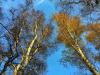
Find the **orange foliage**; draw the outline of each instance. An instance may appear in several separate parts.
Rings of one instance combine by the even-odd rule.
[[[58,40],[59,40],[67,44],[74,44],[74,40],[72,40],[71,35],[70,35],[68,30],[70,30],[70,34],[71,32],[72,36],[77,37],[75,36],[79,37],[84,28],[84,26],[80,24],[80,20],[79,17],[71,17],[68,15],[64,13],[57,13],[59,14],[55,14],[53,18],[54,18],[54,19],[57,23],[59,28],[58,33],[59,33],[58,36]]]
[[[88,40],[92,41],[91,42],[95,40],[97,40],[98,37],[100,41],[100,24],[93,24],[89,26],[89,27]]]
[[[50,36],[51,34],[51,32],[52,30],[50,25],[47,25],[44,29],[42,34],[44,38],[46,38]]]
[[[87,39],[92,42],[96,39],[96,33],[92,31],[88,33],[88,35]]]
[[[67,14],[63,13],[58,13],[60,14],[55,14],[53,18],[55,19],[53,20],[57,20],[56,21],[59,25],[63,25],[67,24],[67,19],[68,21],[69,17]]]
[[[89,29],[87,38],[88,40],[89,41],[96,45],[97,48],[100,48],[100,24],[93,24],[91,25],[90,25],[88,29]]]
[[[93,31],[100,34],[100,23],[96,24],[98,23],[94,24],[93,24],[89,26],[89,30],[92,31]]]

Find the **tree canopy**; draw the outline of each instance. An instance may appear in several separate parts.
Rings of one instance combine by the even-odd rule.
[[[91,74],[96,75],[100,75],[100,71],[98,70],[97,63],[100,63],[100,18],[97,13],[100,13],[99,7],[100,9],[100,1],[98,0],[51,0],[51,2],[53,1],[55,2],[55,6],[59,7],[60,10],[54,13],[53,12],[52,18],[49,19],[47,23],[45,15],[46,14],[42,11],[36,10],[34,4],[35,6],[35,1],[33,0],[23,0],[24,2],[16,9],[17,8],[12,8],[8,9],[7,14],[11,16],[6,15],[3,10],[5,8],[0,7],[0,75],[5,74],[9,67],[14,75],[19,75],[17,74],[24,75],[44,75],[47,69],[47,59],[49,55],[49,54],[53,54],[54,50],[48,49],[50,48],[54,49],[56,48],[56,44],[63,43],[64,46],[65,44],[66,49],[62,51],[61,59],[61,63],[66,66],[69,62],[72,65],[76,66],[80,69],[81,69],[85,72],[87,69]],[[84,23],[83,18],[84,20],[84,16],[86,21],[90,20],[89,21],[88,23]],[[51,41],[54,37],[54,36],[58,37],[52,42]],[[58,30],[56,32],[57,35],[54,34],[54,30]],[[3,4],[3,1],[0,1],[0,4]],[[91,16],[95,19],[93,21],[91,17]],[[74,12],[77,12],[77,15],[74,14]],[[91,46],[94,48],[89,48]],[[92,15],[95,15],[94,18]],[[56,28],[53,27],[56,25]]]

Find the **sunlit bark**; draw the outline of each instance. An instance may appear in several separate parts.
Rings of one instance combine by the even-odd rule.
[[[25,68],[26,67],[29,61],[30,57],[30,53],[32,49],[32,47],[34,44],[37,38],[37,33],[36,35],[37,27],[37,23],[36,26],[34,33],[35,31],[35,36],[31,42],[27,50],[27,53],[26,54],[22,56],[22,58],[20,62],[20,64],[19,64],[15,67],[14,74],[15,75],[17,75],[20,68],[21,68],[21,67],[23,63]],[[39,48],[35,49],[35,50],[33,54],[37,53],[38,49]]]
[[[83,62],[93,74],[94,75],[100,75],[100,74],[96,69],[89,61],[87,57],[83,51],[84,51],[81,47],[79,43],[79,40],[78,40],[81,33],[80,28],[77,28],[82,24],[78,23],[80,21],[76,22],[78,21],[75,19],[71,21],[71,19],[67,17],[69,16],[64,13],[58,13],[60,14],[56,14],[54,15],[54,19],[58,24],[59,30],[58,31],[59,35],[58,33],[58,38],[60,35],[60,41],[66,44],[67,45],[68,45],[74,49],[78,54],[80,57],[80,58]],[[77,31],[80,33],[75,33]],[[77,29],[75,29],[76,26]]]

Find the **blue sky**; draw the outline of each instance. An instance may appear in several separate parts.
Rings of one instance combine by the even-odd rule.
[[[63,44],[58,44],[56,50],[57,48],[57,52],[56,52],[48,57],[47,62],[48,68],[47,66],[47,71],[45,75],[90,75],[89,71],[88,73],[84,72],[83,74],[79,74],[80,72],[80,70],[74,66],[71,66],[69,63],[69,67],[68,65],[66,69],[63,65],[61,65],[59,61],[60,61],[62,51],[66,48],[65,47]],[[36,0],[35,4],[34,5],[34,6],[36,10],[40,10],[44,12],[47,23],[49,19],[53,17],[52,16],[53,14],[58,12],[59,10],[59,8],[56,8],[55,4],[51,2],[48,0]],[[14,8],[18,7],[19,2],[20,3],[23,3],[22,0],[20,0],[18,3],[18,0],[16,0],[13,2],[10,0],[7,2],[6,1],[4,5],[3,3],[3,7],[5,10],[7,14],[7,10],[11,7],[15,7]],[[75,12],[71,15],[75,14],[74,15],[80,12],[78,11]],[[54,35],[51,36],[55,37],[55,33]],[[78,6],[77,7],[78,9]]]
[[[59,61],[60,61],[61,57],[61,54],[64,49],[65,51],[65,46],[63,44],[59,44],[57,47],[57,49],[58,51],[53,54],[52,55],[48,57],[47,62],[48,66],[46,75],[77,75],[77,74],[79,71],[79,69],[74,66],[69,65],[69,67],[68,65],[66,69],[63,65],[61,65]],[[44,12],[45,14],[45,16],[47,20],[51,18],[52,18],[52,16],[53,14],[58,12],[59,11],[59,7],[58,10],[55,5],[56,4],[54,4],[48,0],[44,0],[44,2],[38,5],[37,4],[36,2],[35,7],[36,10],[40,10]],[[75,11],[72,15],[74,14],[75,16],[75,14],[78,15],[76,14],[80,12],[78,10],[76,13]],[[53,36],[55,37],[55,33]]]

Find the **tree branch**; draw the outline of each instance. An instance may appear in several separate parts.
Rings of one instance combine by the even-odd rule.
[[[27,51],[26,55],[23,55],[21,60],[20,64],[17,65],[14,71],[14,75],[17,75],[19,70],[22,65],[22,63],[24,63],[24,67],[26,67],[29,61],[30,57],[29,58],[30,54],[31,50],[32,50],[32,46],[33,46],[37,38],[37,32],[36,34],[37,30],[37,22],[36,25],[35,29],[34,33],[35,31],[35,36],[29,46],[27,50]],[[38,47],[34,52],[34,54],[36,54],[38,50]]]

